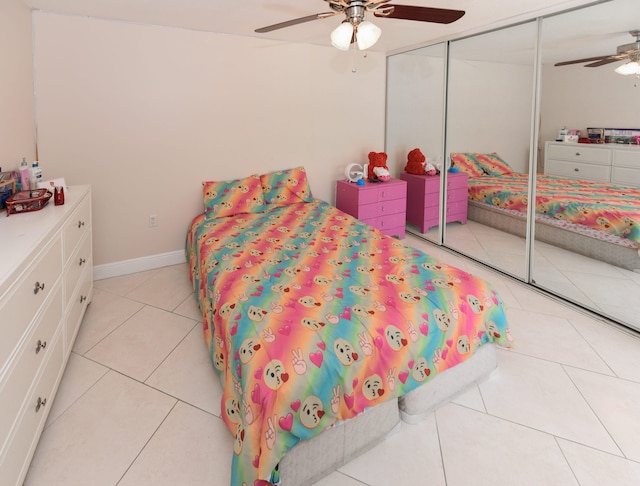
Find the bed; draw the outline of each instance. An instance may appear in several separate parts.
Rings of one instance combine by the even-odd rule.
[[[563,178],[538,173],[536,180],[536,239],[630,270],[640,270],[640,189],[608,183]],[[496,154],[470,154],[454,153],[451,158],[452,166],[469,173],[469,219],[524,237],[526,232],[526,214],[528,199],[528,175],[515,173],[507,163]]]
[[[279,484],[308,484],[379,442],[397,426],[399,414],[408,419],[416,418],[496,367],[494,347],[511,345],[504,307],[497,292],[486,282],[445,264],[370,227],[320,200],[313,199],[303,167],[230,181],[204,183],[205,212],[193,218],[187,234],[186,249],[194,291],[203,314],[203,329],[213,368],[220,377],[223,390],[221,416],[234,438],[231,484]]]

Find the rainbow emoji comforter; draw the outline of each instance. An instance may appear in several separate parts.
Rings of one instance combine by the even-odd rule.
[[[559,222],[566,222],[580,225],[629,242],[635,247],[640,247],[640,188],[623,186],[608,183],[562,178],[538,173],[536,180],[536,214],[553,218]],[[526,214],[528,201],[528,175],[512,173],[505,175],[473,177],[469,179],[469,199],[487,204],[498,208],[515,211]]]
[[[467,359],[481,346],[489,341],[508,346],[510,335],[501,298],[487,282],[447,265],[368,226],[324,202],[315,200],[272,208],[262,213],[249,213],[217,218],[205,213],[194,218],[188,232],[186,247],[193,286],[203,314],[204,333],[212,363],[223,384],[222,418],[235,438],[232,465],[232,484],[260,485],[279,482],[274,468],[289,449],[341,421],[353,418],[371,407],[404,394],[425,383],[439,373]]]

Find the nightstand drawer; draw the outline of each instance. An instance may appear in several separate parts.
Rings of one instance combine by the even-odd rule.
[[[362,219],[362,222],[366,223],[374,227],[383,231],[387,228],[394,228],[399,226],[405,224],[405,213],[399,213],[367,219]]]
[[[447,173],[447,189],[448,191],[456,189],[467,189],[468,185],[468,174],[461,172],[456,173]]]
[[[454,202],[463,202],[466,204],[468,196],[468,190],[466,185],[462,188],[452,188],[447,191],[447,204],[449,205]]]
[[[368,204],[359,206],[357,213],[355,217],[362,220],[369,219],[381,216],[399,213],[404,213],[406,208],[406,201],[403,197],[402,199],[397,199],[389,200],[372,204]]]

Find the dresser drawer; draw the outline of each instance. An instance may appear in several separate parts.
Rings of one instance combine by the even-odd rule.
[[[81,280],[78,282],[76,290],[73,295],[66,311],[64,341],[65,339],[65,352],[68,353],[74,340],[86,309],[92,297],[92,285],[93,283],[91,269],[87,267],[81,276]]]
[[[636,168],[640,171],[640,148],[636,149],[628,150],[614,150],[613,161],[613,166],[620,166],[627,167]]]
[[[56,334],[42,372],[31,392],[24,407],[24,412],[19,418],[6,446],[4,451],[0,452],[0,468],[5,478],[21,478],[25,475],[33,454],[51,404],[56,386],[63,371],[63,362],[62,341],[60,334]]]
[[[549,159],[558,159],[566,161],[580,162],[592,164],[607,165],[611,165],[611,151],[607,149],[603,149],[581,145],[548,144],[546,157]]]
[[[406,200],[404,199],[397,199],[389,200],[372,204],[368,204],[359,206],[357,213],[355,217],[362,220],[369,219],[390,214],[404,213],[406,209]]]
[[[34,265],[19,281],[16,287],[8,291],[0,305],[0,337],[0,372],[5,367],[7,362],[32,320],[51,291],[62,272],[61,256],[62,246],[61,240],[58,235],[41,253],[36,259]]]
[[[611,167],[602,165],[585,164],[554,160],[548,160],[545,166],[545,170],[548,174],[571,178],[598,181],[609,181],[611,174]]]
[[[48,300],[35,325],[24,342],[7,374],[0,383],[0,403],[2,403],[2,412],[0,416],[0,450],[11,429],[13,422],[17,416],[29,389],[41,366],[51,352],[51,346],[55,332],[59,325],[62,317],[62,291],[59,284],[52,294],[52,298]]]
[[[628,186],[640,186],[640,166],[636,169],[625,167],[620,167],[614,166],[612,169],[612,177],[611,179],[612,183],[617,184]]]
[[[65,296],[65,306],[67,306],[71,298],[78,283],[78,281],[84,269],[92,266],[91,256],[92,254],[90,234],[86,231],[84,238],[68,263],[64,276]]]
[[[66,263],[73,253],[77,245],[85,234],[88,232],[90,224],[91,209],[89,197],[84,199],[74,213],[65,224],[63,229],[64,249],[64,262]]]

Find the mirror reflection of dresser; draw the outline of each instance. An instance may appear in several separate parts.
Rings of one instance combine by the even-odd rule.
[[[613,144],[581,144],[562,142],[546,142],[545,147],[544,173],[563,177],[604,182],[610,182],[621,185],[640,186],[640,146]]]

